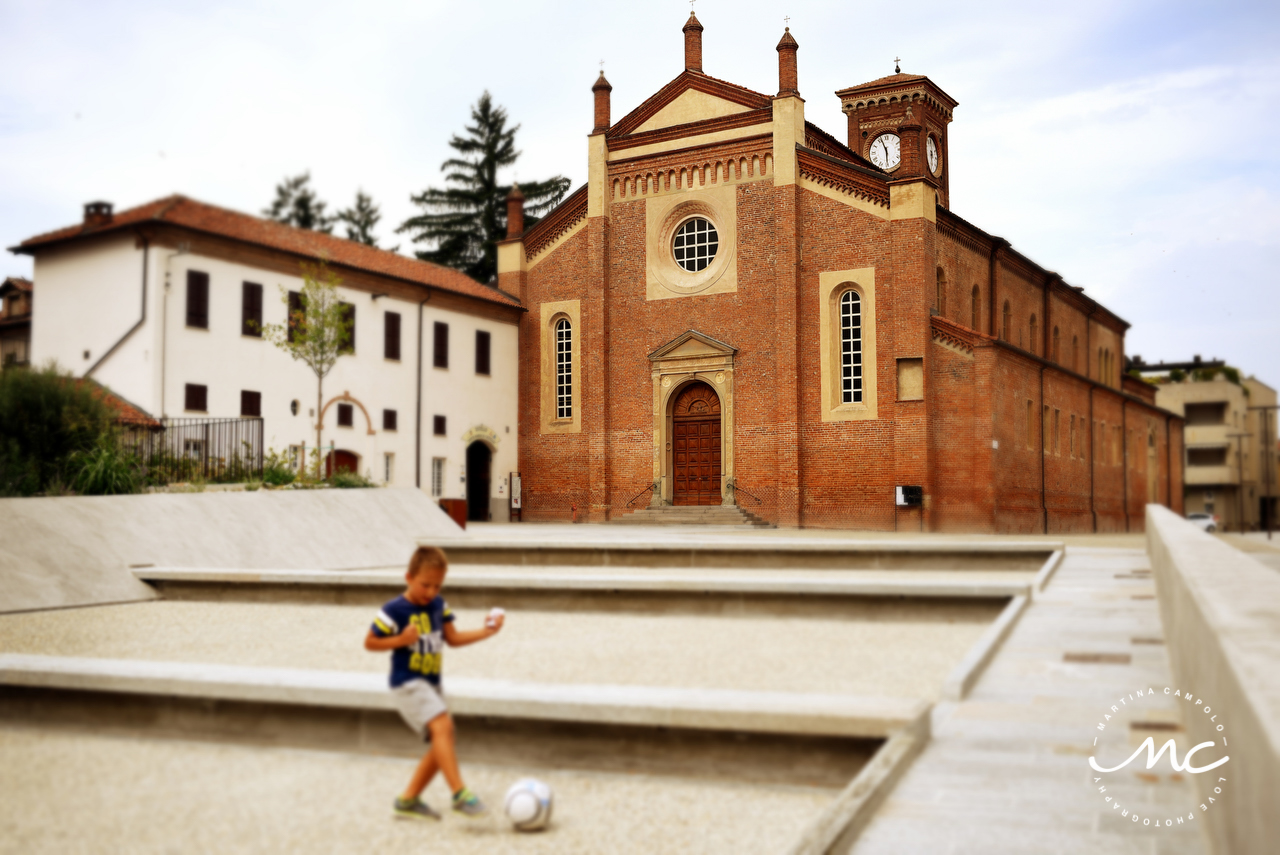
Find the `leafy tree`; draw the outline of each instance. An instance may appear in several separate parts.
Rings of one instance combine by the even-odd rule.
[[[311,369],[317,378],[316,449],[321,449],[320,415],[323,408],[323,381],[341,355],[349,352],[352,321],[336,290],[342,281],[323,261],[314,264],[302,263],[304,283],[300,293],[301,309],[290,308],[288,291],[281,286],[280,293],[288,312],[286,323],[262,325],[263,337],[297,361],[301,361]],[[320,478],[320,454],[316,455],[316,479]]]
[[[377,238],[373,234],[373,230],[382,217],[379,206],[373,202],[372,197],[358,189],[355,204],[338,212],[337,219],[345,224],[346,239],[378,248]],[[388,251],[397,251],[399,247],[397,246]]]
[[[278,222],[304,229],[320,231],[327,234],[331,233],[335,218],[325,214],[326,203],[318,198],[315,191],[310,185],[310,175],[308,171],[291,178],[286,178],[276,186],[276,197],[270,207],[262,211],[263,215]]]
[[[98,386],[91,381],[77,380],[51,364],[41,370],[11,369],[0,371],[0,495],[25,496],[63,489],[76,477],[78,471],[72,456],[92,451],[112,436],[113,414]]]
[[[460,154],[442,164],[447,189],[428,188],[410,198],[423,212],[403,222],[396,232],[411,234],[413,242],[431,247],[414,252],[418,258],[460,269],[478,281],[489,282],[496,274],[496,243],[506,236],[506,199],[511,185],[498,184],[497,171],[514,164],[521,153],[515,148],[515,134],[521,126],[507,127],[508,116],[504,108],[493,105],[490,94],[486,90],[471,111],[472,124],[465,126],[465,136],[454,135],[448,144]],[[526,228],[561,202],[571,183],[567,177],[557,176],[544,180],[520,183],[526,201]]]

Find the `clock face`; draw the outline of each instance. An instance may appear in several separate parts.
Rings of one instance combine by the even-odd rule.
[[[882,169],[889,170],[896,169],[900,163],[900,138],[894,133],[885,133],[876,138],[871,145],[870,158],[873,164]]]
[[[927,140],[927,159],[928,167],[932,173],[936,175],[939,170],[939,163],[938,148],[935,137],[929,136]]]

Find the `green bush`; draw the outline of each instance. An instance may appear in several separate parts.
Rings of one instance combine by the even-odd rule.
[[[47,491],[54,485],[60,491],[75,480],[69,465],[72,454],[91,452],[112,433],[113,414],[91,381],[80,381],[60,372],[54,364],[39,370],[12,368],[0,371],[0,495],[28,496]]]
[[[331,486],[335,488],[345,489],[354,488],[370,488],[378,486],[375,482],[364,476],[357,473],[344,470],[332,474],[328,480]]]
[[[271,448],[264,456],[262,480],[265,484],[273,486],[286,486],[293,483],[297,479],[298,475],[287,452],[279,452]]]
[[[144,481],[141,463],[133,454],[121,449],[119,443],[110,432],[101,437],[98,444],[92,450],[72,452],[68,460],[72,488],[82,495],[111,495],[135,493],[140,491]]]

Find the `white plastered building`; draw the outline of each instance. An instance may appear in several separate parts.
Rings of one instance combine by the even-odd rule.
[[[522,307],[517,299],[454,270],[320,233],[301,230],[175,195],[115,214],[107,203],[86,204],[82,223],[26,240],[11,251],[32,255],[42,303],[32,319],[31,364],[54,362],[77,376],[91,377],[156,418],[262,416],[265,446],[278,451],[315,449],[318,389],[313,371],[256,333],[248,322],[285,323],[287,294],[302,289],[302,265],[323,259],[341,279],[340,298],[354,310],[354,353],[342,356],[325,379],[319,416],[326,459],[393,487],[418,488],[435,497],[469,499],[471,519],[507,520],[511,474],[517,467],[517,336]]]

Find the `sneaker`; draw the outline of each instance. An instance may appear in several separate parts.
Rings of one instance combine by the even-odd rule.
[[[402,818],[423,820],[427,819],[440,820],[442,816],[435,811],[425,802],[418,798],[407,800],[397,797],[394,803],[394,813],[397,818]]]
[[[487,813],[487,808],[469,788],[465,788],[453,797],[452,806],[453,811],[469,817],[477,817]]]

